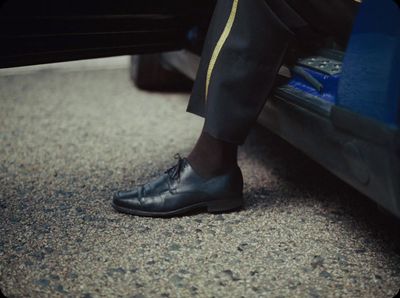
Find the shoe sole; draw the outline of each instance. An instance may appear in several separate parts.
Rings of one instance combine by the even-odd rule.
[[[120,212],[129,214],[133,215],[151,217],[169,217],[173,216],[182,215],[191,211],[200,210],[198,209],[206,208],[208,213],[216,213],[227,212],[241,209],[244,204],[243,199],[236,199],[234,200],[217,200],[208,202],[204,202],[188,206],[178,209],[166,212],[152,212],[133,209],[128,208],[119,206],[113,203],[111,204],[114,209]]]

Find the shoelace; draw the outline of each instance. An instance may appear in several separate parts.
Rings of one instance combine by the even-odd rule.
[[[177,164],[170,168],[165,171],[166,175],[167,173],[171,179],[175,180],[179,180],[180,178],[180,174],[182,166],[183,160],[183,159],[178,152],[177,154],[174,155],[174,159],[178,160]]]

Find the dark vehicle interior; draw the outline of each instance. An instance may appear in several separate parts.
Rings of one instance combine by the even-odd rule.
[[[167,51],[186,47],[187,40],[186,35],[189,29],[195,25],[206,27],[212,12],[214,1],[157,1],[153,0],[145,1],[73,1],[57,2],[46,0],[28,2],[30,1],[1,1],[0,8],[0,37],[2,41],[0,52],[0,67],[8,67],[91,58]]]

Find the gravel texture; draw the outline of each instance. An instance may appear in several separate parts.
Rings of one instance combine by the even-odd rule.
[[[282,140],[260,128],[255,128],[245,145],[240,149],[239,160],[245,179],[246,206],[243,211],[224,214],[195,213],[177,218],[163,219],[142,218],[117,213],[109,206],[113,192],[145,181],[174,164],[173,155],[177,152],[187,155],[202,127],[201,119],[185,112],[188,95],[148,93],[139,91],[132,86],[127,70],[61,72],[53,70],[21,75],[6,75],[0,76],[0,288],[7,297],[193,297],[392,297],[400,289],[400,259],[389,232],[391,226],[366,198],[340,181]]]

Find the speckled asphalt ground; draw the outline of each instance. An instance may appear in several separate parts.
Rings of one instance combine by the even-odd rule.
[[[117,70],[73,72],[43,71],[34,74],[0,76],[0,220],[1,224],[0,259],[0,288],[9,297],[199,297],[391,297],[400,289],[400,258],[387,231],[390,227],[367,199],[344,184],[277,137],[257,127],[240,150],[239,156],[245,179],[246,206],[243,211],[226,214],[197,214],[169,219],[140,218],[117,213],[109,206],[112,192],[147,180],[174,163],[173,156],[176,152],[187,155],[201,129],[202,120],[185,112],[188,95],[147,93],[135,89],[129,79],[128,70]]]

